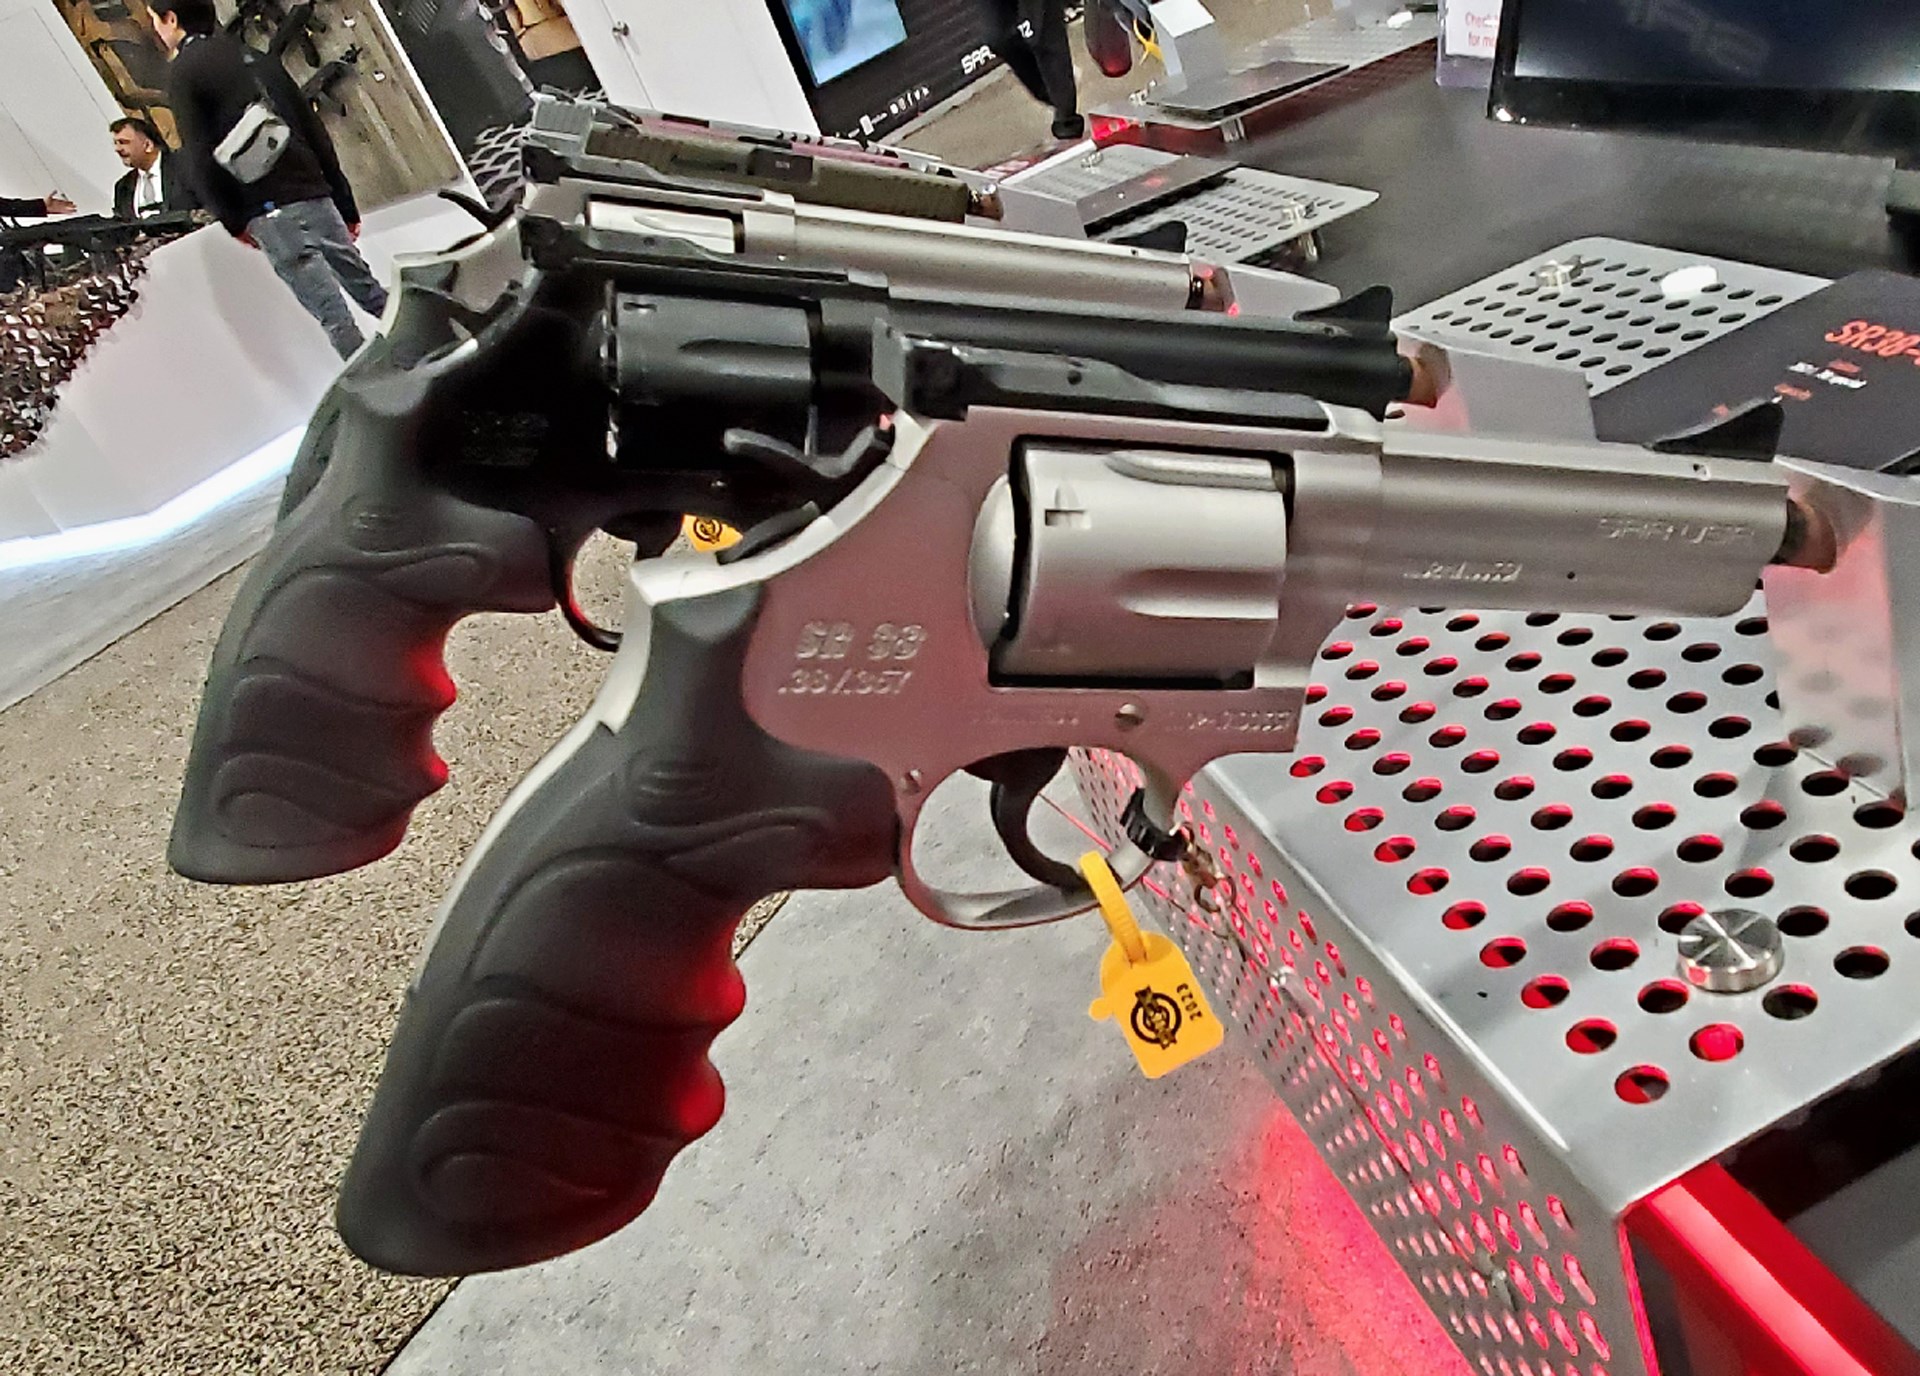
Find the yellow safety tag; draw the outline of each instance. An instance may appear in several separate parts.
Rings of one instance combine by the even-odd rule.
[[[1224,1028],[1212,1012],[1186,957],[1172,941],[1155,933],[1143,932],[1134,918],[1114,872],[1100,852],[1088,852],[1079,862],[1114,941],[1101,960],[1100,979],[1103,993],[1088,1009],[1095,1021],[1112,1020],[1120,1027],[1145,1076],[1155,1079],[1211,1051],[1224,1040]]]
[[[701,552],[712,552],[725,549],[739,542],[742,533],[729,525],[714,518],[689,514],[683,517],[683,533],[695,549]]]

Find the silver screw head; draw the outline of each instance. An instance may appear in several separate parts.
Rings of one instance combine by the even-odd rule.
[[[1566,290],[1578,280],[1581,265],[1578,261],[1549,260],[1535,266],[1532,273],[1535,287],[1551,291]]]
[[[1784,941],[1774,919],[1746,909],[1728,909],[1705,914],[1690,921],[1679,935],[1679,964],[1682,975],[1692,986],[1713,993],[1745,993],[1764,986],[1779,976],[1784,964]]]

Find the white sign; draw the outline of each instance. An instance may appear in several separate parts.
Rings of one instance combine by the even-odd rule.
[[[1501,0],[1446,0],[1444,34],[1446,51],[1449,56],[1491,60],[1495,54],[1500,21]]]

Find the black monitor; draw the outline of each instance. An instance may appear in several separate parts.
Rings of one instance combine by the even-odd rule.
[[[1920,157],[1920,0],[1504,0],[1489,108],[1494,119],[1576,128],[1671,134],[1695,139]]]

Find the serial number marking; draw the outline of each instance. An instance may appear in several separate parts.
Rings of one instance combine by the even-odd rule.
[[[917,657],[926,642],[926,631],[922,625],[884,622],[864,631],[845,621],[811,621],[803,627],[794,651],[796,661],[840,661],[848,658],[857,640],[863,644],[864,658],[871,662],[910,661]]]
[[[897,696],[904,693],[913,671],[900,669],[876,670],[849,667],[843,670],[795,668],[776,692],[781,695],[816,696]]]
[[[1211,712],[1194,712],[1189,715],[1185,729],[1264,734],[1288,732],[1294,728],[1294,715],[1287,711],[1264,711],[1245,709],[1228,709]]]
[[[1462,583],[1511,583],[1519,580],[1524,566],[1516,562],[1433,561],[1422,570],[1403,573],[1403,580],[1410,581]]]
[[[1750,526],[1705,522],[1674,521],[1652,518],[1607,516],[1599,518],[1599,527],[1604,537],[1611,540],[1628,539],[1649,543],[1708,545],[1727,545],[1751,541],[1754,532]]]

